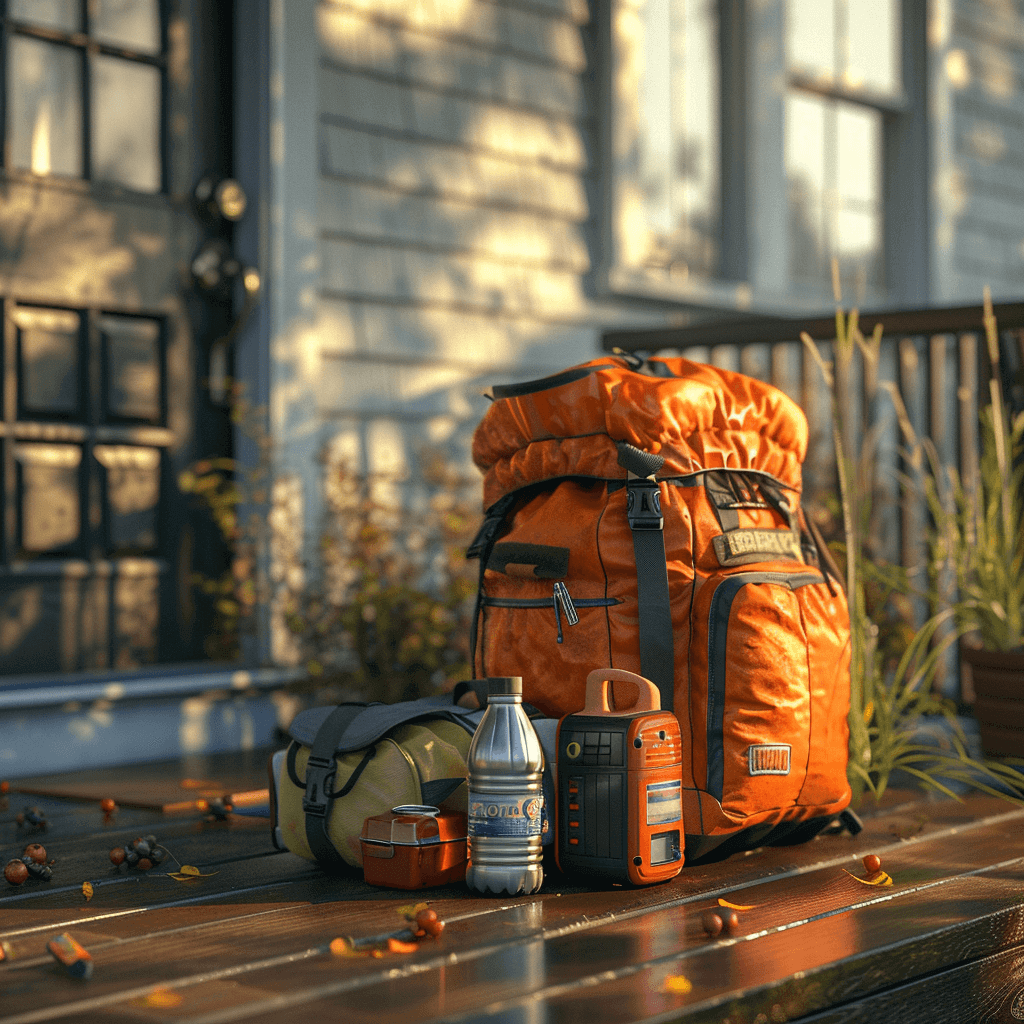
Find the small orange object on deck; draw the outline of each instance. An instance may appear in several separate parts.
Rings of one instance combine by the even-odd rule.
[[[82,979],[87,979],[91,977],[93,968],[93,959],[86,949],[82,946],[68,933],[64,933],[48,941],[47,948],[50,953],[65,969],[71,976]]]

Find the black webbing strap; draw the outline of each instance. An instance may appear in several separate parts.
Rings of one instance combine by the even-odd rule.
[[[466,558],[479,558],[478,587],[475,602],[474,613],[470,627],[469,648],[473,673],[477,671],[476,656],[478,626],[481,614],[486,569],[500,529],[506,515],[516,498],[515,491],[505,495],[486,510],[484,520],[476,536],[467,549]],[[483,667],[483,656],[481,651],[481,671]]]
[[[344,705],[338,707],[328,716],[316,734],[307,763],[304,794],[302,805],[305,817],[306,838],[311,851],[322,867],[336,869],[343,868],[345,863],[331,842],[327,830],[327,823],[334,800],[347,794],[355,784],[375,752],[374,747],[370,747],[341,790],[334,792],[336,768],[335,754],[339,741],[351,722],[366,708],[362,705]],[[289,775],[294,770],[289,763]]]
[[[637,574],[640,664],[640,673],[657,686],[661,696],[661,707],[671,712],[674,708],[674,648],[663,529],[664,523],[660,502],[660,487],[654,475],[664,462],[664,458],[641,450],[625,442],[618,442],[618,463],[627,470],[627,515],[632,533]]]

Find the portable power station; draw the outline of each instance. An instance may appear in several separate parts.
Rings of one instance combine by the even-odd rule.
[[[682,869],[684,842],[681,795],[682,744],[678,721],[670,711],[661,711],[658,688],[646,678],[624,670],[607,668],[593,670],[586,679],[585,708],[560,719],[557,732],[556,860],[562,872],[642,885],[673,878]],[[613,709],[610,682],[632,682],[639,693],[633,705]]]

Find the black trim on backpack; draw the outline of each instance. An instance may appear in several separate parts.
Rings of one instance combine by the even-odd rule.
[[[598,371],[619,368],[613,363],[574,368],[540,379],[505,385],[495,385],[491,387],[491,393],[496,400],[514,397],[519,397],[557,387],[580,380]]]
[[[482,610],[482,600],[486,569],[500,529],[505,517],[516,500],[516,492],[510,492],[499,499],[486,511],[484,520],[475,538],[467,549],[466,558],[479,557],[478,585],[469,637],[473,671],[476,672],[476,654],[478,625]]]
[[[824,578],[818,573],[745,572],[730,576],[721,583],[712,595],[708,627],[708,670],[706,731],[707,753],[707,792],[721,803],[724,789],[724,744],[725,668],[727,653],[728,624],[733,601],[742,587],[748,584],[768,582],[792,588],[824,582]]]

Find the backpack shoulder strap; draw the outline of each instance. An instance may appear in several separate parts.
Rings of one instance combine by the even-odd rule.
[[[663,531],[664,523],[660,503],[660,487],[654,476],[664,463],[664,458],[641,450],[626,442],[618,441],[619,464],[627,470],[627,513],[633,539],[638,591],[640,674],[655,683],[660,693],[662,710],[674,711],[674,646],[668,585],[666,554]]]

